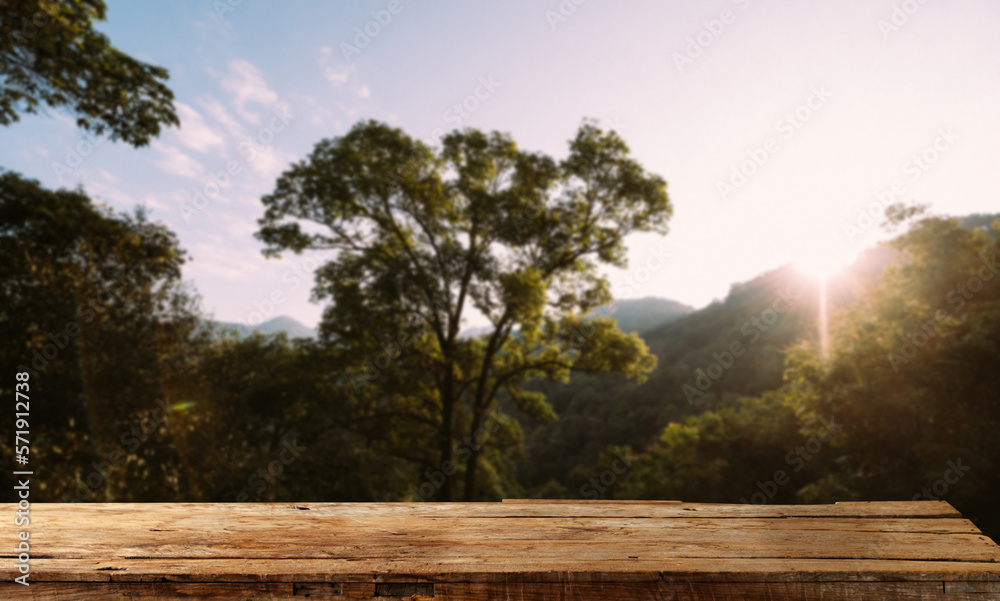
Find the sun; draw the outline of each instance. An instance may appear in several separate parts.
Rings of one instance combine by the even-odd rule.
[[[794,263],[797,269],[806,276],[814,278],[818,284],[817,296],[818,302],[817,325],[820,340],[821,354],[824,361],[829,357],[830,347],[830,321],[828,293],[829,289],[829,280],[833,278],[855,259],[856,253],[837,244],[810,244],[800,248]]]
[[[812,247],[801,249],[798,255],[794,260],[794,264],[798,271],[805,275],[813,277],[821,281],[826,281],[835,276],[854,260],[855,254],[828,247]]]

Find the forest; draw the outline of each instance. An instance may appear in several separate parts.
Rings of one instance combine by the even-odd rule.
[[[537,375],[498,392],[475,429],[459,429],[470,413],[460,396],[450,445],[454,466],[441,471],[440,406],[418,392],[430,379],[428,361],[442,361],[427,324],[373,320],[348,343],[335,329],[346,321],[331,308],[320,339],[257,334],[243,339],[200,314],[196,296],[178,275],[184,254],[171,232],[142,215],[102,211],[80,192],[49,190],[8,172],[0,180],[0,219],[3,225],[3,363],[31,373],[35,395],[46,399],[36,411],[37,460],[52,467],[41,488],[47,499],[69,501],[325,501],[496,500],[507,497],[585,498],[599,489],[600,498],[682,499],[687,501],[794,503],[844,500],[947,499],[989,533],[997,528],[994,470],[998,459],[997,345],[1000,323],[996,257],[1000,224],[995,215],[958,218],[913,216],[907,230],[828,284],[832,303],[829,347],[824,354],[818,341],[818,286],[789,266],[733,286],[728,298],[697,311],[662,299],[619,302],[594,317],[579,316],[565,351],[581,368]],[[743,327],[790,287],[802,293],[766,332]],[[509,345],[527,371],[540,344],[517,330]],[[403,342],[377,377],[369,360],[395,339]],[[704,392],[694,382],[721,357],[725,370]],[[489,334],[457,339],[469,355],[489,346]],[[608,485],[599,482],[618,456],[626,458],[628,469]],[[472,456],[481,463],[471,490],[462,486]],[[574,349],[595,345],[593,364]],[[744,344],[744,354],[725,358],[734,341]],[[616,317],[629,331],[618,335]]]
[[[122,212],[97,201],[81,188],[52,188],[12,170],[0,170],[0,358],[2,394],[14,397],[13,373],[31,374],[31,461],[47,467],[34,492],[45,502],[494,501],[506,498],[676,499],[692,502],[792,504],[860,500],[945,499],[994,539],[1000,537],[1000,394],[1000,263],[1000,215],[943,215],[916,204],[894,204],[881,225],[890,236],[827,280],[786,265],[732,286],[726,297],[699,309],[665,298],[615,299],[603,268],[625,268],[632,234],[667,235],[676,204],[664,178],[643,166],[617,131],[585,118],[559,158],[521,148],[512,133],[456,129],[431,146],[383,120],[359,119],[342,136],[318,137],[309,155],[287,166],[259,202],[255,239],[268,257],[335,255],[316,268],[311,296],[324,310],[317,337],[235,332],[204,310],[196,287],[181,275],[189,255],[173,231],[140,208]],[[86,26],[104,16],[88,2],[68,2],[45,26],[60,35],[17,35],[20,20],[4,16],[0,124],[8,125],[43,106],[71,111],[81,129],[141,148],[178,122],[165,70],[128,57]],[[16,430],[13,411],[0,412],[0,432]],[[13,466],[15,448],[0,445],[0,461]],[[473,312],[491,325],[466,329]],[[0,484],[10,491],[13,477],[4,472]]]

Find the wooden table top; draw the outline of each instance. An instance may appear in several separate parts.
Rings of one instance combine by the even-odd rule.
[[[0,585],[0,598],[75,599],[126,598],[185,599],[531,599],[770,599],[850,599],[1000,599],[1000,548],[946,502],[924,501],[781,506],[699,504],[675,502],[531,501],[493,503],[31,504],[30,587],[14,583],[13,551],[20,528],[7,518],[0,529],[6,577]],[[0,503],[0,511],[13,516],[17,505]]]

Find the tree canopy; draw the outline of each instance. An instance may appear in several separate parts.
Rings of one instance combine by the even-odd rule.
[[[160,133],[161,126],[180,125],[173,104],[173,94],[165,84],[168,74],[166,69],[139,61],[112,46],[107,37],[93,29],[94,22],[106,19],[106,7],[103,0],[1,0],[0,5],[0,124],[7,125],[20,119],[21,113],[37,113],[43,105],[59,108],[66,107],[74,114],[78,127],[96,134],[109,133],[112,140],[120,139],[136,147],[143,146]]]
[[[353,377],[353,386],[362,393],[368,383],[381,377],[379,392],[385,402],[429,427],[440,448],[436,457],[415,457],[432,471],[464,472],[464,498],[470,500],[491,494],[475,475],[483,447],[474,441],[456,462],[452,446],[480,431],[500,394],[533,418],[555,418],[543,394],[523,387],[533,377],[565,379],[571,370],[621,372],[640,380],[656,363],[639,337],[622,333],[611,319],[586,319],[587,312],[611,301],[607,281],[597,273],[598,264],[626,266],[624,238],[635,231],[666,233],[671,208],[664,181],[635,163],[621,137],[584,122],[563,160],[521,150],[508,135],[466,129],[444,136],[440,149],[430,147],[387,125],[371,121],[359,123],[346,136],[321,141],[308,158],[294,165],[279,178],[274,192],[262,199],[266,209],[258,235],[270,256],[284,251],[335,250],[336,258],[318,269],[314,298],[331,301],[320,329],[325,340],[366,360]],[[489,320],[491,332],[471,339],[458,337],[464,320],[474,311]],[[444,479],[435,498],[452,499],[450,479]]]
[[[788,350],[782,386],[669,424],[654,443],[643,450],[615,494],[622,498],[677,498],[713,502],[828,502],[850,500],[934,500],[946,498],[991,536],[1000,530],[995,500],[999,491],[993,475],[1000,465],[1000,448],[995,444],[1000,415],[996,361],[1000,336],[1000,221],[922,217],[889,243],[896,259],[878,279],[867,284],[858,297],[832,314],[829,350],[825,355],[813,335],[805,335]],[[896,222],[915,213],[910,209],[894,211]],[[784,483],[774,475],[782,470]]]
[[[30,465],[47,465],[38,493],[49,501],[207,501],[312,500],[399,501],[420,476],[397,456],[422,445],[412,426],[382,415],[341,381],[336,366],[346,363],[337,351],[311,341],[254,335],[241,341],[221,333],[201,316],[196,298],[180,280],[185,254],[168,228],[149,221],[143,212],[121,213],[95,205],[82,191],[49,190],[15,173],[0,173],[0,292],[0,365],[9,373],[29,373],[31,444]],[[14,429],[14,412],[0,414],[0,427]],[[0,448],[0,457],[13,462],[14,446]],[[13,398],[13,382],[8,378],[0,387]],[[313,474],[326,471],[337,476],[316,479]],[[0,479],[13,487],[9,472]]]
[[[185,257],[172,231],[148,221],[142,210],[126,215],[96,206],[80,191],[50,191],[14,173],[0,171],[0,283],[0,334],[5,342],[0,352],[0,363],[9,372],[30,373],[31,399],[39,399],[30,415],[38,443],[32,446],[32,461],[47,464],[46,493],[53,499],[82,490],[81,500],[93,498],[148,500],[185,492],[174,449],[163,435],[138,448],[121,441],[136,419],[157,409],[172,381],[165,367],[169,358],[183,357],[198,322],[192,299],[181,284],[180,269]],[[114,480],[100,474],[86,483],[93,461],[101,462],[117,450]],[[12,428],[13,414],[0,416],[0,425]],[[137,484],[128,487],[124,473],[130,473]],[[165,429],[168,423],[161,419],[155,429]]]

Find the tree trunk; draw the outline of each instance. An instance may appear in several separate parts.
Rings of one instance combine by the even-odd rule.
[[[453,373],[449,362],[449,371],[446,375],[441,397],[442,405],[442,418],[440,448],[440,461],[439,465],[442,470],[445,463],[452,461],[452,433]],[[446,473],[444,481],[438,495],[439,501],[452,501],[451,481]]]
[[[471,502],[475,500],[475,480],[478,462],[478,458],[481,448],[475,440],[475,434],[481,425],[482,419],[482,411],[478,410],[474,412],[470,432],[470,445],[471,455],[467,463],[466,467],[463,500],[467,502]]]

